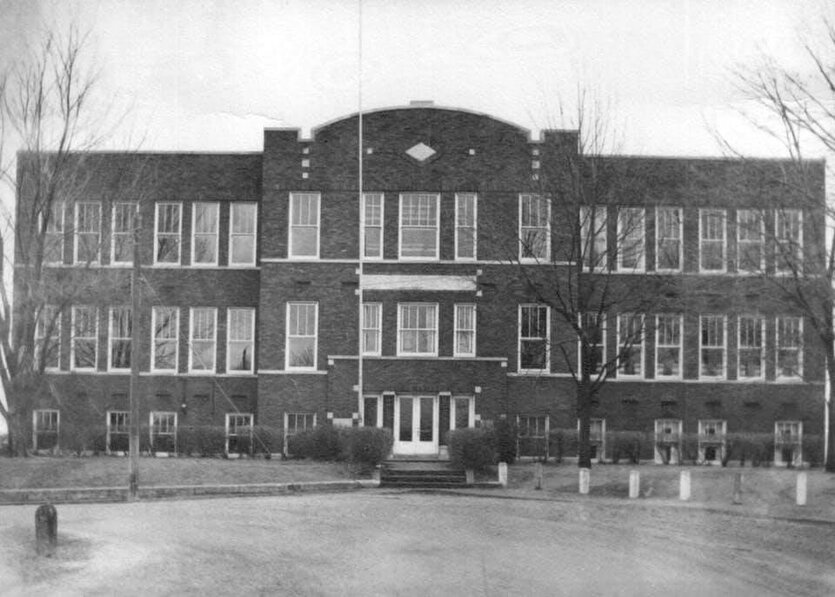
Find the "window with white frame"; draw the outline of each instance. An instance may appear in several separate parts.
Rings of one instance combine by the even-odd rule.
[[[700,224],[699,228],[700,238],[700,270],[706,272],[723,272],[726,268],[726,211],[719,209],[700,209]]]
[[[779,465],[794,466],[802,466],[802,422],[798,421],[775,421],[775,463]]]
[[[803,322],[801,317],[785,316],[776,318],[776,379],[802,379],[803,349]]]
[[[679,271],[682,267],[682,210],[677,207],[657,207],[656,212],[656,270],[661,271]]]
[[[548,415],[539,415],[521,414],[517,416],[517,452],[519,456],[547,457],[548,445],[549,421]]]
[[[415,303],[400,303],[398,307],[398,356],[437,356],[438,352],[437,337],[437,304]]]
[[[133,242],[136,225],[136,218],[138,211],[138,204],[118,202],[113,205],[112,216],[112,227],[111,260],[111,264],[121,264],[132,263],[133,257]]]
[[[243,454],[250,453],[252,449],[253,423],[253,415],[249,413],[226,413],[226,450],[227,454]]]
[[[42,450],[52,450],[58,446],[59,436],[59,432],[60,414],[58,410],[50,409],[33,410],[33,448],[35,451]]]
[[[700,320],[700,365],[699,374],[701,379],[721,379],[725,377],[726,367],[726,318],[722,315],[701,315]]]
[[[43,263],[48,264],[61,264],[64,260],[64,203],[60,201],[53,201],[48,209],[40,216],[48,218],[42,229],[44,233],[44,248]]]
[[[177,431],[177,412],[171,412],[151,411],[150,416],[150,423],[149,428],[151,448],[153,452],[168,452],[172,453],[177,451],[177,443],[176,439]]]
[[[238,202],[230,204],[230,233],[229,266],[248,266],[255,265],[256,257],[257,211],[257,204],[253,202]]]
[[[75,263],[83,264],[90,263],[98,263],[100,259],[101,231],[101,204],[97,202],[80,202],[75,205]]]
[[[617,255],[618,269],[622,271],[643,271],[645,267],[645,217],[644,208],[623,208],[618,209],[618,226],[617,235],[618,251]]]
[[[180,263],[182,225],[181,220],[182,205],[178,203],[157,203],[155,207],[155,252],[154,263],[168,265]]]
[[[592,313],[583,313],[580,317],[580,326],[586,341],[586,352],[584,356],[583,351],[583,341],[578,341],[579,356],[578,361],[592,374],[598,374],[602,371],[606,361],[606,322],[604,314]]]
[[[581,238],[580,255],[582,259],[583,266],[588,269],[600,270],[608,268],[607,237],[607,229],[608,225],[607,210],[606,206],[581,206],[579,215],[580,219],[580,228]]]
[[[762,316],[743,315],[738,317],[738,349],[737,353],[738,363],[738,378],[748,380],[764,378],[764,350],[765,320]]]
[[[644,343],[644,316],[639,314],[620,314],[618,318],[618,343],[619,357],[618,377],[623,378],[632,377],[639,378],[643,377]]]
[[[290,193],[290,200],[289,258],[319,258],[319,235],[320,193]]]
[[[524,304],[519,306],[519,344],[518,367],[519,371],[534,371],[547,372],[550,368],[550,311],[547,306],[535,304]]]
[[[439,222],[438,213],[440,196],[436,194],[418,193],[405,193],[400,195],[400,259],[437,259],[439,255]]]
[[[43,364],[44,369],[59,369],[60,362],[61,313],[56,305],[43,305],[37,319],[35,333],[35,363],[37,368]]]
[[[764,220],[762,211],[753,209],[742,209],[737,211],[737,270],[741,273],[758,273],[762,271],[764,266]]]
[[[130,307],[111,307],[110,312],[109,354],[108,365],[109,370],[126,370],[131,368],[131,330],[132,320]]]
[[[289,302],[287,306],[286,362],[286,369],[307,370],[316,370],[317,364],[318,302]]]
[[[550,203],[546,197],[532,194],[520,194],[519,219],[520,260],[531,261],[549,261],[551,252]]]
[[[179,308],[173,307],[156,306],[152,308],[153,353],[151,366],[153,371],[176,371],[178,362],[179,314]]]
[[[98,313],[96,307],[88,306],[74,306],[72,310],[72,316],[71,329],[72,333],[71,350],[71,369],[78,370],[94,370],[97,366],[98,332]]]
[[[381,193],[363,193],[363,226],[364,242],[363,257],[367,259],[382,259],[383,255],[384,217],[384,195]]]
[[[778,209],[775,215],[775,238],[776,242],[775,271],[781,274],[802,273],[803,246],[802,231],[802,211],[798,209]]]
[[[362,333],[362,351],[364,355],[381,355],[382,308],[382,303],[363,303],[363,310]]]
[[[477,255],[477,195],[473,193],[458,193],[455,196],[456,208],[455,249],[456,260],[475,260]]]
[[[680,453],[683,425],[681,419],[655,419],[655,459],[656,463],[676,464],[680,459]]]
[[[462,429],[474,426],[474,406],[475,404],[473,396],[463,396],[457,395],[452,397],[450,404],[450,429]]]
[[[107,418],[106,445],[107,452],[127,452],[129,448],[130,414],[128,411],[108,411],[106,414]]]
[[[218,259],[219,203],[213,202],[195,202],[192,206],[192,265],[217,265]]]
[[[726,441],[726,420],[698,420],[698,449],[699,453],[698,462],[703,463],[714,463],[723,459]]]
[[[285,426],[285,436],[291,436],[312,429],[316,427],[316,413],[308,412],[301,412],[289,413],[290,412],[284,414]]]
[[[254,341],[255,319],[255,309],[249,308],[230,308],[227,313],[228,319],[227,348],[227,373],[252,373],[254,369]]]
[[[656,318],[656,340],[655,377],[659,379],[677,379],[682,377],[682,316],[677,314],[658,314]]]
[[[196,372],[215,372],[215,367],[217,320],[217,308],[190,308],[189,362],[189,371]]]
[[[455,304],[454,331],[455,340],[454,351],[454,356],[465,357],[472,357],[476,356],[476,306],[473,304]]]

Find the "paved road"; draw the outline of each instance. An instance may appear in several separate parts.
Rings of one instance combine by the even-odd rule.
[[[679,595],[835,595],[835,524],[799,522],[671,507],[603,504],[588,500],[561,502],[373,491],[263,498],[59,506],[60,552],[52,559],[38,560],[32,556],[34,507],[0,507],[0,595],[268,594],[273,595]]]

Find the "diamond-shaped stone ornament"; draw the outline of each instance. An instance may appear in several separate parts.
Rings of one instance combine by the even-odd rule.
[[[424,162],[425,161],[437,153],[436,151],[427,145],[421,142],[406,150],[406,154],[420,162]]]

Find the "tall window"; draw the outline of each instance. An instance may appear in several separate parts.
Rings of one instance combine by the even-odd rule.
[[[133,236],[136,225],[136,218],[138,207],[137,203],[116,203],[113,206],[112,225],[111,262],[115,264],[131,263],[133,256]]]
[[[88,306],[78,306],[72,308],[72,317],[71,368],[76,370],[95,369],[97,362],[98,334],[98,325],[97,308]]]
[[[724,316],[718,315],[702,315],[700,319],[700,378],[711,379],[720,379],[725,377],[726,365],[726,320]]]
[[[35,362],[38,368],[42,362],[45,369],[58,369],[60,365],[60,349],[61,313],[55,305],[44,305],[37,320],[35,334]]]
[[[153,350],[152,371],[177,371],[178,349],[179,311],[178,307],[152,307]]]
[[[101,204],[97,202],[82,202],[76,204],[75,233],[75,263],[99,263],[99,258],[101,241],[100,237],[101,227]]]
[[[215,368],[216,340],[216,326],[217,312],[216,308],[191,308],[190,313],[189,371],[201,371],[214,372]]]
[[[802,242],[802,211],[797,209],[779,209],[775,215],[775,233],[776,243],[775,270],[780,273],[802,272],[803,247]]]
[[[363,308],[362,337],[362,348],[363,354],[370,355],[381,355],[381,349],[382,306],[380,303],[364,303]]]
[[[550,204],[546,198],[538,195],[522,194],[520,198],[520,217],[519,221],[520,259],[532,261],[548,261],[550,256]]]
[[[660,271],[679,271],[682,266],[682,224],[681,209],[676,207],[658,207],[656,211],[656,269]]]
[[[286,369],[315,370],[317,366],[317,358],[318,304],[314,302],[287,303],[286,365]]]
[[[107,421],[106,448],[107,452],[127,452],[129,448],[130,414],[128,411],[107,411]]]
[[[44,253],[43,262],[59,264],[64,262],[64,203],[59,201],[53,201],[50,206],[49,213],[41,216],[49,215],[44,228]]]
[[[655,377],[661,379],[668,378],[673,379],[682,377],[682,319],[681,315],[664,314],[656,316],[656,346]]]
[[[758,210],[747,209],[737,211],[737,270],[742,273],[757,273],[762,271],[764,254],[764,221],[762,211]]]
[[[608,265],[607,242],[607,208],[603,206],[581,206],[579,214],[581,239],[580,255],[584,267],[590,269],[607,269]]]
[[[781,379],[798,379],[802,378],[803,346],[803,323],[801,317],[777,317],[776,322],[776,378]]]
[[[108,363],[108,368],[112,370],[121,370],[130,369],[131,365],[131,327],[132,323],[131,310],[129,307],[112,307],[110,311],[109,358]]]
[[[218,238],[219,216],[219,203],[213,202],[209,203],[197,202],[192,205],[192,265],[218,265]]]
[[[398,336],[398,355],[425,356],[437,356],[437,304],[399,304]]]
[[[181,229],[181,211],[182,207],[180,203],[157,203],[155,218],[155,264],[180,264]]]
[[[319,227],[320,193],[290,193],[290,200],[289,257],[294,258],[319,258]]]
[[[455,195],[456,203],[455,255],[457,260],[475,260],[477,253],[477,196],[473,193],[463,193]]]
[[[618,338],[619,362],[618,377],[634,377],[639,378],[643,376],[644,334],[644,315],[628,314],[618,315]]]
[[[582,341],[578,345],[579,355],[578,361],[588,367],[588,371],[593,374],[599,374],[603,369],[606,359],[606,328],[605,315],[594,313],[583,313],[580,318],[580,325],[586,338],[587,344],[587,354],[583,355]]]
[[[365,193],[363,197],[364,255],[363,256],[368,259],[381,259],[383,256],[383,229],[384,197],[382,193]]]
[[[33,411],[33,446],[34,450],[50,450],[58,446],[60,414],[58,410],[45,409]]]
[[[150,414],[150,435],[151,449],[155,452],[176,452],[177,412],[168,412],[152,411]]]
[[[455,304],[454,336],[455,335],[454,355],[462,357],[472,357],[476,356],[476,306],[473,304]]]
[[[725,210],[707,209],[700,209],[700,270],[707,272],[720,272],[725,271],[726,261],[726,215]]]
[[[257,209],[257,204],[253,202],[242,202],[230,204],[230,234],[229,265],[235,266],[250,265],[255,265],[256,253]]]
[[[400,195],[400,259],[437,259],[439,255],[438,248],[439,237],[438,211],[439,195],[435,194],[415,193],[409,193]]]
[[[645,216],[643,208],[620,208],[618,212],[618,229],[617,233],[618,253],[618,269],[628,271],[643,271],[645,266]]]
[[[765,321],[763,317],[755,316],[740,316],[738,322],[738,379],[762,379],[764,375],[764,331]]]
[[[518,370],[523,371],[549,371],[550,312],[547,306],[532,304],[519,306],[519,361]]]
[[[254,344],[255,310],[251,308],[229,308],[228,313],[227,358],[227,372],[253,373],[254,369]]]
[[[226,413],[226,450],[227,454],[233,454],[250,453],[252,449],[253,425],[254,416],[249,413]]]

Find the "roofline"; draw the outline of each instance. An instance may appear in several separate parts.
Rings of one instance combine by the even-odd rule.
[[[753,157],[743,156],[739,157],[727,156],[702,156],[672,155],[652,155],[630,154],[601,154],[589,157],[600,159],[650,160],[697,161],[720,161],[732,163],[759,162],[784,163],[790,163],[798,160],[790,158],[768,157]],[[800,160],[803,163],[815,163],[826,164],[826,158],[809,158]]]
[[[263,156],[263,150],[259,151],[236,152],[212,151],[196,151],[192,150],[186,151],[174,150],[135,151],[129,150],[71,150],[64,152],[66,155],[119,156],[141,156],[148,157],[160,155],[161,156],[182,155],[205,156]],[[49,151],[17,150],[18,155],[36,154],[49,155],[57,155],[58,151]]]

